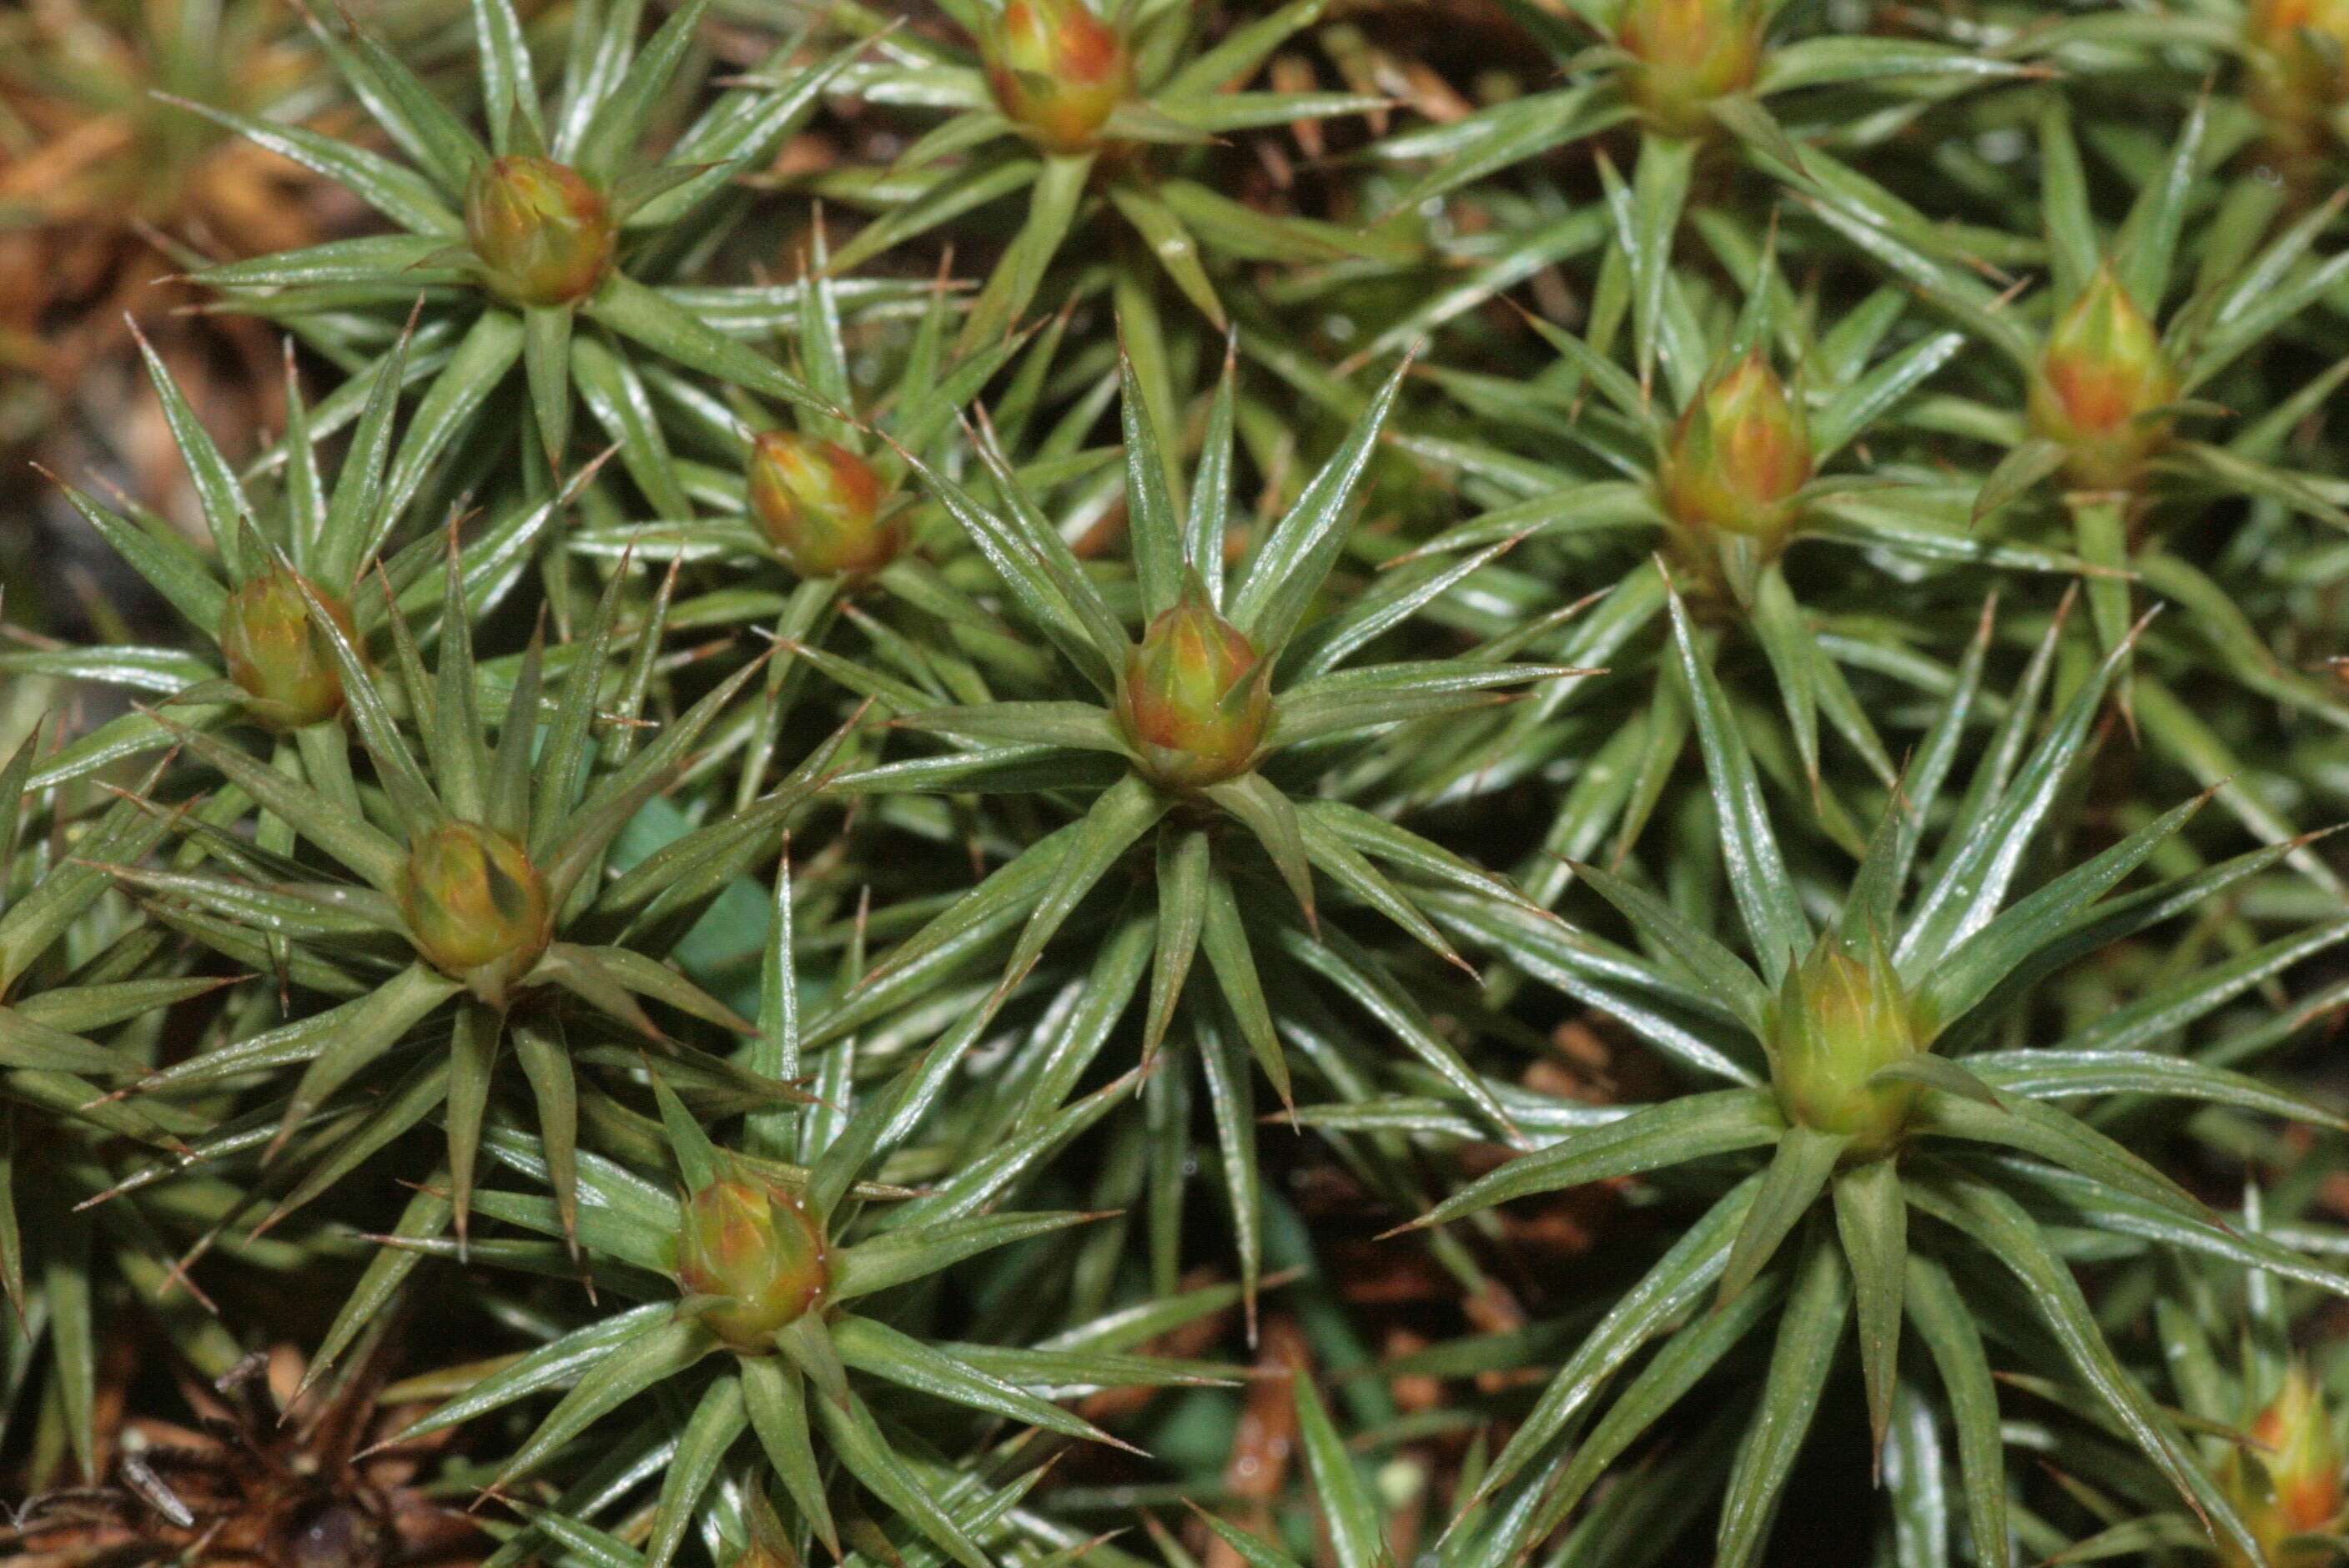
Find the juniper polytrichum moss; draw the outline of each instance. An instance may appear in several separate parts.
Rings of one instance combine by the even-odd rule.
[[[390,0],[259,24],[241,9],[74,7],[132,59],[267,47],[283,74],[157,68],[171,121],[274,156],[331,219],[305,249],[163,232],[211,315],[284,337],[284,366],[222,418],[217,375],[158,334],[129,422],[159,416],[182,471],[145,490],[106,465],[49,477],[69,538],[109,564],[64,594],[13,582],[0,675],[0,1550],[46,1562],[926,1563],[1134,1568],[2127,1562],[2313,1568],[2348,1558],[2349,1099],[2331,1048],[2349,989],[2339,820],[2349,814],[2349,9],[2327,0],[1903,8],[1842,0],[945,0],[917,7],[769,0]],[[0,108],[36,131],[118,78],[25,67]]]

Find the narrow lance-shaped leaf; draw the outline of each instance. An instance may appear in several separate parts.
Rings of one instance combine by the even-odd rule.
[[[1256,1305],[1261,1284],[1263,1219],[1253,1086],[1224,1012],[1218,1006],[1203,1007],[1196,1020],[1197,1052],[1216,1131],[1220,1170],[1231,1221],[1250,1343],[1255,1343],[1257,1325]]]
[[[1407,1229],[1443,1223],[1516,1198],[1677,1164],[1713,1154],[1775,1142],[1785,1130],[1774,1099],[1766,1091],[1741,1088],[1683,1096],[1637,1109],[1603,1127],[1575,1134],[1546,1148],[1521,1155],[1447,1199]]]
[[[525,1020],[514,1027],[516,1057],[530,1085],[537,1114],[538,1136],[564,1239],[574,1258],[578,1252],[579,1201],[579,1169],[577,1149],[578,1094],[574,1071],[557,1021],[551,1026]]]
[[[863,1485],[916,1527],[926,1537],[964,1568],[990,1568],[989,1559],[900,1459],[863,1401],[852,1398],[845,1408],[826,1398],[813,1402],[841,1462]]]
[[[750,1071],[781,1082],[800,1077],[801,1060],[798,982],[794,958],[795,925],[792,893],[792,840],[786,832],[776,876],[766,939],[761,948],[759,1016],[749,1060]],[[797,1145],[797,1116],[789,1107],[750,1112],[744,1125],[749,1151],[780,1159],[789,1157]]]
[[[821,1470],[811,1439],[810,1415],[800,1374],[779,1357],[744,1358],[739,1370],[749,1416],[762,1449],[784,1488],[826,1547],[838,1555],[838,1532],[830,1509]]]
[[[1780,1137],[1756,1196],[1735,1241],[1722,1282],[1722,1301],[1733,1301],[1768,1262],[1779,1244],[1811,1209],[1850,1140],[1847,1135],[1821,1132],[1795,1122]]]
[[[450,1043],[450,1068],[445,1119],[449,1153],[449,1193],[461,1253],[469,1238],[471,1209],[481,1128],[495,1066],[503,1044],[502,1020],[489,1006],[470,1003],[459,1008]]]
[[[1173,607],[1181,594],[1185,561],[1183,526],[1177,518],[1165,464],[1130,356],[1121,352],[1122,425],[1125,454],[1125,492],[1128,531],[1146,618]]]
[[[1784,863],[1755,768],[1733,715],[1707,659],[1701,654],[1686,607],[1675,593],[1670,602],[1680,666],[1693,700],[1694,719],[1720,828],[1731,886],[1761,965],[1763,979],[1775,990],[1790,966],[1811,944],[1812,932]]]
[[[557,1450],[604,1416],[685,1369],[714,1347],[716,1342],[706,1330],[664,1307],[662,1317],[610,1345],[597,1360],[593,1372],[572,1388],[500,1469],[495,1485],[502,1487],[533,1471]]]
[[[1976,1325],[1945,1269],[1938,1262],[1910,1253],[1907,1259],[1902,1305],[1935,1362],[1956,1430],[1968,1519],[1978,1554],[1990,1568],[2007,1568],[2010,1562],[2007,1486],[1996,1387]]]
[[[1259,649],[1278,650],[1299,624],[1340,552],[1351,511],[1380,435],[1409,366],[1407,363],[1393,373],[1358,418],[1343,443],[1309,482],[1290,511],[1264,536],[1230,597],[1227,616]]]
[[[1498,1491],[1546,1449],[1597,1397],[1612,1375],[1649,1340],[1680,1318],[1717,1279],[1760,1181],[1755,1176],[1734,1187],[1683,1233],[1638,1283],[1623,1294],[1560,1367],[1518,1429],[1495,1460],[1475,1495],[1480,1501]]]
[[[647,1544],[646,1559],[648,1568],[666,1568],[674,1559],[698,1520],[699,1506],[735,1439],[748,1429],[749,1420],[740,1377],[722,1375],[708,1386],[678,1436],[674,1458],[663,1473],[653,1532]]]
[[[1906,1208],[1895,1163],[1889,1159],[1871,1161],[1838,1174],[1833,1179],[1833,1200],[1837,1230],[1857,1301],[1858,1336],[1871,1430],[1880,1454],[1891,1421],[1906,1274]]]
[[[1189,569],[1198,573],[1207,591],[1209,603],[1221,611],[1225,594],[1226,542],[1234,473],[1234,441],[1236,426],[1235,381],[1237,338],[1228,339],[1223,366],[1210,406],[1189,500],[1189,511],[1184,526],[1184,559]]]
[[[1170,809],[1170,799],[1138,776],[1130,775],[1099,797],[1080,825],[1051,882],[1032,911],[1005,969],[1004,990],[1018,982],[1040,955],[1046,944],[1120,856]]]
[[[1841,1258],[1823,1238],[1815,1237],[1806,1248],[1785,1308],[1764,1388],[1730,1475],[1718,1535],[1717,1556],[1722,1568],[1742,1568],[1762,1551],[1785,1483],[1816,1411],[1848,1316],[1850,1294]]]
[[[1195,955],[1206,914],[1212,850],[1206,832],[1195,829],[1159,833],[1157,842],[1156,882],[1158,911],[1143,1049],[1146,1061],[1163,1042]]]
[[[1333,1549],[1340,1568],[1378,1568],[1388,1560],[1381,1512],[1309,1375],[1301,1372],[1294,1378],[1294,1394],[1301,1436],[1319,1502],[1329,1525]]]
[[[2127,656],[2130,644],[2126,642],[2101,660],[2092,678],[2083,684],[2004,791],[1989,807],[1986,818],[1957,840],[1953,855],[1923,892],[1894,954],[1905,979],[1946,957],[1956,944],[1989,923],[2003,902],[2038,827],[2053,808],[2062,784],[2085,748],[2104,695]]]

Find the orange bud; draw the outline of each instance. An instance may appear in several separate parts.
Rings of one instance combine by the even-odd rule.
[[[1806,413],[1756,349],[1713,380],[1676,422],[1661,469],[1661,494],[1666,511],[1682,527],[1697,532],[1717,531],[1753,539],[1773,555],[1784,547],[1795,520],[1791,500],[1812,477],[1813,459]]]
[[[307,580],[277,567],[243,583],[228,597],[218,635],[228,676],[248,694],[247,711],[271,728],[289,731],[333,718],[342,712],[346,697],[338,666],[324,635],[316,629],[301,589]],[[336,599],[307,583],[344,636],[356,640],[357,634],[347,609]]]
[[[802,1197],[754,1180],[719,1179],[695,1192],[688,1202],[677,1243],[677,1280],[688,1295],[707,1298],[698,1316],[728,1346],[745,1356],[772,1352],[775,1334],[822,1303],[830,1280],[827,1242]]]
[[[886,566],[905,545],[905,529],[900,521],[881,522],[878,515],[886,498],[880,478],[862,458],[840,445],[776,430],[756,436],[746,472],[750,506],[773,543],[798,573],[806,577],[863,576]]]
[[[1074,154],[1092,149],[1111,115],[1129,93],[1132,65],[1123,35],[1078,0],[1008,0],[987,59],[988,84],[1000,109],[1025,135],[1050,151]]]
[[[1656,129],[1675,136],[1693,136],[1711,129],[1707,107],[1717,98],[1742,91],[1753,84],[1761,61],[1765,18],[1759,0],[1628,0],[1618,24],[1617,43],[1636,61],[1628,73],[1628,88],[1634,103]]]
[[[2294,1534],[2329,1528],[2344,1507],[2343,1457],[2321,1393],[2302,1367],[2291,1367],[2280,1392],[2253,1422],[2250,1436],[2267,1451],[2263,1458],[2274,1488],[2277,1509]]]
[[[1248,639],[1195,592],[1152,621],[1130,659],[1118,694],[1117,715],[1149,778],[1169,788],[1201,788],[1233,778],[1252,766],[1270,723],[1272,705],[1266,683],[1270,671]]]
[[[2246,1434],[2252,1447],[2229,1452],[2219,1473],[2222,1485],[2261,1549],[2256,1560],[2231,1547],[2220,1551],[2226,1568],[2316,1568],[2340,1561],[2328,1546],[2290,1544],[2295,1537],[2336,1532],[2344,1511],[2343,1456],[2320,1390],[2297,1363],[2287,1370],[2282,1387],[2251,1424]]]
[[[502,834],[475,823],[452,819],[415,840],[399,884],[399,901],[414,945],[430,963],[450,975],[471,979],[494,965],[497,981],[528,968],[551,939],[551,913],[544,881],[520,847]]]
[[[1844,1157],[1847,1164],[1880,1158],[1899,1148],[1920,1095],[1920,1086],[1901,1079],[1879,1085],[1869,1080],[1880,1070],[1924,1051],[1906,990],[1879,944],[1857,957],[1844,951],[1831,933],[1786,977],[1776,1004],[1769,1042],[1774,1088],[1783,1113],[1790,1122],[1851,1138]]]
[[[2168,438],[2168,421],[2147,417],[2177,398],[2178,379],[2150,323],[2107,265],[2063,315],[2052,333],[2029,395],[2029,415],[2034,431],[2068,448],[2068,471],[2075,483],[2095,489],[2125,489],[2135,481],[2147,459]]]
[[[616,244],[616,228],[604,195],[571,168],[543,158],[509,154],[478,169],[466,191],[465,220],[468,237],[493,291],[517,305],[549,306],[574,302],[595,290],[608,269]]]

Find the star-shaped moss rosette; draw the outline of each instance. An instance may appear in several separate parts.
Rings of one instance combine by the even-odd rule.
[[[874,215],[833,261],[843,272],[975,209],[1026,191],[1028,214],[973,304],[960,341],[967,351],[990,346],[1022,320],[1071,235],[1103,223],[1130,228],[1138,243],[1120,276],[1146,284],[1149,254],[1185,296],[1220,328],[1227,317],[1208,263],[1409,263],[1417,246],[1386,232],[1296,215],[1267,213],[1230,197],[1197,166],[1216,142],[1246,132],[1379,109],[1385,98],[1353,92],[1286,92],[1238,89],[1288,40],[1321,19],[1329,0],[1297,0],[1240,25],[1203,48],[1194,36],[1206,13],[1192,5],[1092,5],[1085,0],[953,0],[941,6],[975,46],[959,50],[899,30],[881,10],[853,4],[834,7],[836,22],[873,38],[872,60],[843,70],[838,85],[871,103],[951,111],[885,170],[842,170],[813,182],[817,194]]]
[[[761,790],[806,672],[791,644],[828,644],[843,614],[861,624],[892,605],[898,619],[942,630],[948,645],[929,651],[926,678],[947,678],[966,694],[989,688],[978,665],[1032,686],[1050,677],[1050,659],[1019,640],[975,594],[992,584],[978,560],[938,562],[940,542],[968,557],[957,531],[906,486],[910,469],[899,449],[945,459],[963,409],[1021,350],[1023,339],[1012,336],[966,357],[950,349],[951,294],[934,289],[885,386],[871,398],[870,422],[805,412],[788,424],[742,394],[729,406],[707,399],[688,409],[700,424],[695,446],[720,459],[685,475],[709,515],[575,527],[567,542],[583,557],[683,562],[692,574],[673,613],[680,623],[703,627],[761,623],[782,651],[770,661],[736,771],[737,810],[747,810]],[[832,277],[820,224],[790,342],[802,377],[834,407],[857,407],[839,282]],[[1104,455],[1058,465],[1037,477],[1110,466]],[[1024,366],[1018,379],[1031,388],[1050,366],[1049,343],[1042,359]],[[950,538],[917,539],[916,522],[931,521]]]
[[[444,455],[471,439],[492,443],[477,463],[511,456],[507,427],[476,415],[519,366],[528,384],[537,438],[520,443],[526,467],[566,472],[574,395],[615,446],[636,487],[665,514],[690,515],[662,428],[645,393],[646,366],[664,362],[792,404],[821,405],[810,388],[730,331],[756,333],[768,312],[733,310],[673,285],[743,214],[735,176],[766,160],[812,113],[847,55],[800,69],[792,44],[777,52],[773,85],[740,88],[719,98],[656,158],[646,144],[695,43],[708,0],[684,5],[635,50],[644,0],[591,0],[574,8],[571,48],[545,102],[510,0],[473,0],[487,145],[428,86],[362,27],[345,36],[314,18],[312,34],[401,159],[312,130],[195,107],[262,145],[340,182],[401,231],[206,269],[195,275],[233,305],[281,320],[347,364],[370,358],[367,333],[349,323],[427,298],[415,372],[430,377],[386,482],[391,509],[404,509]]]
[[[1142,634],[1138,641],[983,428],[976,436],[1000,501],[995,506],[919,462],[915,469],[995,567],[1023,619],[1058,649],[1074,678],[1066,699],[948,704],[880,671],[808,647],[800,655],[879,706],[901,729],[946,738],[951,751],[835,774],[825,792],[846,798],[948,792],[1011,797],[1040,793],[1076,819],[1020,844],[1009,861],[897,944],[810,1026],[818,1039],[847,1032],[933,995],[941,981],[1010,943],[999,974],[933,1049],[926,1072],[941,1084],[1097,888],[1109,916],[1119,867],[1148,843],[1151,881],[1114,920],[1086,1050],[1061,1054],[1004,1113],[1030,1120],[1065,1098],[1136,992],[1146,958],[1151,980],[1142,1048],[1154,1056],[1189,995],[1185,1032],[1202,1039],[1212,1103],[1227,1143],[1245,1145],[1253,1114],[1243,1047],[1288,1102],[1290,1077],[1278,1030],[1318,974],[1507,1129],[1507,1116],[1372,952],[1320,915],[1317,875],[1461,970],[1474,973],[1416,904],[1419,885],[1453,885],[1512,898],[1506,884],[1409,830],[1314,788],[1365,737],[1404,722],[1467,713],[1532,684],[1599,672],[1479,656],[1345,666],[1345,660],[1495,553],[1421,573],[1401,573],[1319,620],[1309,615],[1344,547],[1368,467],[1402,377],[1392,377],[1287,514],[1267,527],[1226,574],[1232,466],[1230,374],[1216,396],[1187,515],[1175,512],[1164,463],[1128,366],[1123,408],[1126,501]],[[1246,1281],[1257,1279],[1254,1163],[1228,1162]],[[1185,987],[1202,952],[1214,984]]]
[[[1485,914],[1440,894],[1438,914],[1578,995],[1619,994],[1619,1017],[1686,1068],[1733,1084],[1645,1105],[1514,1160],[1438,1205],[1413,1227],[1446,1223],[1516,1197],[1684,1165],[1716,1173],[1721,1196],[1572,1356],[1487,1473],[1484,1492],[1527,1500],[1526,1544],[1559,1524],[1610,1461],[1766,1315],[1754,1293],[1782,1305],[1770,1371],[1728,1483],[1716,1546],[1723,1564],[1754,1562],[1847,1326],[1856,1325],[1873,1430],[1884,1440],[1904,1315],[1930,1352],[1955,1420],[1975,1542],[2004,1542],[2008,1504],[1989,1379],[1966,1292],[2029,1307],[2137,1446],[2185,1498],[2214,1541],[2249,1547],[2251,1528],[2166,1414],[2111,1348],[2046,1227],[2080,1222],[2251,1264],[2343,1295],[2349,1281],[2261,1235],[2234,1231],[2167,1175],[2052,1099],[2116,1093],[2180,1096],[2337,1126],[2339,1119],[2253,1078],[2146,1045],[2240,994],[2267,970],[2221,961],[2181,980],[2159,1016],[2112,1015],[2054,1045],[1985,1050],[1989,1028],[2054,971],[2281,860],[2276,849],[2125,894],[2113,892],[2193,815],[2190,800],[2010,903],[2027,851],[2079,761],[2124,649],[2108,655],[2028,746],[2039,686],[2027,685],[1999,723],[1930,859],[1919,853],[1965,737],[1974,679],[1953,694],[1824,931],[1788,874],[1747,750],[1676,598],[1674,635],[1718,815],[1727,880],[1754,956],[1750,964],[1639,881],[1588,865],[1577,873],[1621,913],[1653,956],[1619,955],[1507,912]],[[1597,1391],[1645,1345],[1671,1336],[1589,1429]],[[2288,935],[2267,963],[2289,962],[2349,937],[2349,924]],[[1709,1161],[1754,1148],[1769,1151],[1758,1173]],[[1911,1236],[1910,1211],[1935,1222]]]
[[[1867,835],[1821,768],[1822,718],[1886,788],[1894,781],[1893,756],[1844,669],[1878,665],[1887,635],[1837,657],[1820,623],[1787,576],[1787,552],[1815,540],[1924,572],[1971,564],[2043,573],[2075,573],[2081,562],[2049,551],[1972,537],[1966,527],[1972,490],[1919,469],[1841,471],[1837,460],[1864,449],[1964,346],[1957,332],[1919,333],[1903,321],[1904,297],[1888,287],[1839,321],[1816,325],[1799,310],[1769,242],[1726,219],[1709,217],[1702,227],[1745,292],[1742,301],[1693,300],[1676,275],[1666,282],[1666,387],[1651,393],[1614,357],[1628,304],[1611,294],[1581,336],[1528,317],[1559,358],[1532,380],[1432,366],[1423,373],[1473,418],[1474,438],[1455,438],[1433,419],[1396,434],[1393,443],[1457,478],[1463,497],[1487,508],[1402,558],[1411,562],[1517,540],[1504,571],[1540,591],[1523,611],[1519,644],[1575,664],[1619,663],[1662,618],[1670,577],[1699,609],[1709,639],[1738,627],[1764,656],[1791,748],[1789,787],[1813,802],[1828,830],[1856,851]],[[1482,724],[1456,726],[1412,757],[1395,758],[1396,781],[1418,799],[1506,789],[1549,756],[1574,704],[1599,687],[1562,682]],[[1660,662],[1639,773],[1659,779],[1686,740],[1685,703],[1668,656]],[[1661,789],[1637,789],[1606,811],[1577,813],[1578,854],[1599,835],[1627,847],[1661,799]],[[1735,303],[1734,325],[1709,334],[1696,325]],[[1535,884],[1563,885],[1561,873],[1528,871]],[[1616,581],[1590,601],[1582,594],[1612,573]],[[1774,366],[1774,358],[1798,367],[1791,385]]]
[[[495,1491],[543,1469],[577,1438],[657,1388],[677,1388],[690,1415],[652,1418],[676,1445],[662,1475],[644,1553],[650,1568],[667,1568],[736,1446],[755,1447],[780,1482],[786,1535],[806,1531],[837,1554],[843,1535],[825,1475],[834,1466],[930,1544],[968,1568],[990,1562],[934,1486],[918,1475],[926,1446],[874,1397],[891,1387],[1064,1438],[1119,1443],[1059,1401],[1110,1387],[1205,1387],[1228,1380],[1224,1367],[1129,1354],[1142,1338],[1229,1305],[1229,1288],[1195,1290],[1154,1305],[1138,1329],[1113,1317],[1074,1326],[1050,1346],[999,1347],[916,1337],[907,1287],[997,1249],[1061,1233],[1099,1216],[999,1208],[1012,1186],[1129,1089],[1116,1084],[907,1202],[873,1209],[861,1179],[901,1139],[920,1075],[907,1071],[868,1087],[855,1108],[758,1109],[746,1119],[741,1138],[721,1150],[656,1070],[651,1078],[678,1186],[678,1192],[593,1154],[582,1155],[579,1180],[593,1200],[581,1212],[577,1235],[605,1290],[643,1305],[595,1321],[489,1373],[405,1434],[403,1439],[466,1421],[565,1383],[574,1385],[491,1480]],[[789,862],[778,880],[762,965],[762,1006],[748,1068],[779,1084],[801,1067]],[[552,1239],[565,1231],[556,1203],[539,1194],[485,1189],[475,1195],[479,1212]],[[487,1144],[494,1157],[535,1181],[546,1181],[546,1161],[518,1130],[492,1128]],[[564,1260],[554,1242],[478,1243],[481,1255],[558,1274]],[[630,1505],[629,1491],[605,1486],[590,1495],[597,1511]],[[870,1315],[869,1297],[895,1308]],[[555,1521],[535,1528],[561,1539]]]
[[[328,484],[310,442],[311,417],[288,357],[285,395],[294,458],[278,481],[241,481],[161,360],[149,349],[148,365],[168,425],[197,497],[212,549],[201,552],[170,521],[126,499],[120,511],[67,485],[67,499],[114,551],[213,649],[210,657],[164,646],[46,647],[0,653],[0,670],[125,686],[160,696],[177,724],[208,729],[242,723],[276,737],[277,767],[300,774],[313,765],[336,769],[347,706],[340,671],[313,614],[322,613],[355,647],[378,652],[390,600],[360,589],[377,573],[430,638],[452,573],[467,616],[479,620],[504,600],[572,494],[506,501],[478,527],[453,558],[439,536],[401,540],[401,513],[391,505],[385,482],[409,339],[403,336],[371,378],[344,465]],[[151,713],[135,712],[99,726],[45,759],[31,780],[39,786],[82,775],[173,744],[173,731]],[[263,827],[263,847],[282,852],[290,846],[282,820]]]
[[[2348,494],[2330,479],[2277,464],[2292,429],[2349,377],[2349,365],[2336,365],[2221,443],[2191,438],[2192,424],[2226,416],[2230,376],[2250,371],[2245,359],[2349,276],[2349,252],[2321,257],[2313,249],[2348,194],[2289,223],[2262,243],[2283,197],[2276,188],[2232,181],[2222,193],[2205,169],[2209,104],[2195,106],[2167,158],[2146,176],[2118,229],[2107,232],[2090,208],[2089,177],[2063,101],[2051,96],[2038,123],[2042,232],[2049,269],[2044,319],[2015,306],[1990,282],[1885,222],[1879,207],[1850,195],[1815,195],[1810,210],[2012,366],[2012,387],[2001,399],[1953,398],[1934,413],[1938,428],[2005,449],[1976,493],[1974,520],[2038,506],[2044,480],[2056,480],[2076,552],[2095,571],[2085,586],[2096,629],[2107,647],[2120,645],[2131,623],[2132,582],[2191,611],[2170,619],[2129,673],[2125,696],[2148,742],[2206,785],[2226,783],[2220,799],[2251,830],[2277,842],[2296,832],[2274,804],[2233,781],[2240,769],[2165,680],[2164,665],[2216,666],[2257,696],[2336,725],[2349,719],[2337,688],[2278,664],[2231,591],[2165,540],[2162,523],[2242,500],[2335,528],[2349,527]],[[2216,202],[2206,250],[2189,274],[2180,252],[2190,212]],[[2168,655],[2163,639],[2191,634],[2199,646],[2187,655]],[[2310,859],[2302,869],[2329,881],[2332,872]]]
[[[595,941],[585,919],[612,843],[645,804],[667,789],[706,731],[758,673],[755,663],[735,672],[637,750],[633,737],[660,642],[666,600],[658,601],[624,665],[611,659],[624,575],[615,575],[551,702],[541,697],[542,647],[534,638],[499,715],[481,704],[460,573],[448,572],[436,673],[428,675],[405,615],[391,613],[388,668],[373,669],[305,579],[295,582],[340,677],[349,717],[372,777],[363,788],[346,750],[320,748],[305,780],[292,778],[222,738],[161,718],[195,758],[292,830],[297,843],[286,853],[249,843],[191,813],[181,820],[215,864],[191,872],[116,864],[113,874],[157,900],[211,918],[191,934],[243,958],[254,933],[285,940],[300,952],[305,968],[280,973],[345,1001],[189,1059],[139,1083],[150,1096],[301,1065],[265,1153],[287,1150],[297,1179],[263,1221],[274,1225],[428,1115],[445,1120],[460,1237],[495,1068],[510,1042],[529,1082],[564,1214],[576,1218],[571,1175],[581,1100],[569,1021],[557,998],[585,1004],[590,1016],[688,1064],[704,1057],[668,1037],[636,998],[643,997],[727,1032],[748,1028],[729,1008],[647,952]],[[421,754],[395,721],[386,692],[398,689],[414,720]],[[351,879],[327,882],[303,846]],[[616,712],[598,706],[606,684],[622,694]]]

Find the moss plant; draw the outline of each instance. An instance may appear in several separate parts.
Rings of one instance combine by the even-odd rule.
[[[8,518],[0,799],[0,1556],[48,1565],[1085,1568],[2010,1567],[2030,1562],[2318,1568],[2349,1560],[2349,1130],[2339,1070],[2349,806],[2349,263],[2344,6],[2335,0],[1876,6],[1747,0],[380,0],[259,30],[243,5],[47,0],[0,26],[0,366],[74,364],[114,254],[14,242],[9,202],[105,162],[108,128],[211,128],[102,188],[203,191],[157,244],[267,366],[150,353],[137,387],[86,377],[75,426],[26,432],[62,470]]]

